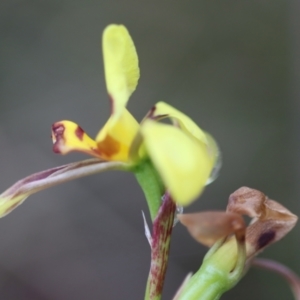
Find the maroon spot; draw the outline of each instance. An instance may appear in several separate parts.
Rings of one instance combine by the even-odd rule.
[[[153,106],[149,111],[145,117],[144,119],[148,119],[155,120],[159,121],[159,120],[169,116],[168,114],[163,114],[155,116],[154,115],[156,110],[156,106]]]
[[[243,234],[240,239],[240,242],[243,243],[245,242],[246,238],[247,237]]]
[[[65,127],[63,124],[58,122],[52,125],[52,129],[53,145],[53,151],[56,153],[61,153],[60,149],[60,145],[62,141],[64,144],[64,139],[63,134],[64,136]]]
[[[257,242],[257,246],[259,250],[260,249],[264,247],[270,243],[275,237],[276,234],[275,231],[271,230],[270,231],[264,232],[259,238]]]
[[[108,97],[109,96],[110,106],[110,110],[111,116],[113,114],[114,110],[114,102],[113,98],[109,93]]]
[[[83,139],[84,133],[85,133],[83,129],[79,126],[78,125],[75,131],[75,134],[78,138],[81,142]]]
[[[52,126],[52,133],[53,133],[55,137],[62,135],[65,129],[64,125],[63,124],[58,122],[59,123],[54,123]]]
[[[153,119],[154,113],[156,109],[156,106],[153,106],[150,110],[146,116],[146,118],[148,118]]]

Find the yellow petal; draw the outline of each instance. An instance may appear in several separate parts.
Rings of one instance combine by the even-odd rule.
[[[125,162],[130,160],[129,156],[132,143],[139,129],[139,125],[133,116],[129,112],[125,108],[116,122],[111,116],[105,125],[98,134],[96,138],[97,146],[98,150],[101,154],[104,159],[109,160],[123,161]]]
[[[212,170],[213,164],[209,154],[208,149],[206,144],[193,138],[180,129],[170,125],[157,123],[150,120],[146,120],[141,127],[141,130],[148,153],[153,163],[161,176],[166,187],[170,192],[174,200],[179,204],[184,206],[189,204],[199,196],[206,184]]]
[[[149,113],[147,117],[155,119],[171,118],[175,124],[177,124],[185,131],[192,135],[199,140],[204,142],[207,143],[207,140],[205,132],[198,127],[198,126],[193,120],[183,113],[170,105],[164,102],[158,102],[152,109]]]
[[[166,118],[170,118],[175,126],[179,126],[182,130],[196,138],[198,140],[207,145],[208,152],[212,161],[214,168],[206,184],[208,184],[214,181],[218,175],[222,163],[221,160],[221,154],[218,146],[216,142],[212,136],[198,127],[198,125],[189,117],[180,111],[168,104],[164,102],[158,102],[150,111],[144,119],[150,118],[151,119],[160,120]]]
[[[64,120],[56,123],[52,125],[52,132],[53,148],[54,152],[62,154],[66,154],[72,151],[77,151],[86,153],[99,158],[102,158],[101,154],[98,149],[96,141],[95,141],[88,136],[80,126],[75,123],[71,121]]]
[[[112,101],[112,113],[114,121],[119,117],[126,105],[130,96],[136,88],[138,82],[139,76],[138,58],[134,44],[126,28],[122,25],[113,25],[108,26],[104,31],[102,45],[103,43],[103,51],[105,75],[107,88],[110,97]]]

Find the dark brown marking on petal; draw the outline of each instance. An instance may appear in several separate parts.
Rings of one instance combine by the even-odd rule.
[[[145,117],[144,119],[148,119],[160,121],[158,120],[165,118],[169,116],[168,114],[164,114],[156,115],[155,117],[156,106],[153,106],[149,111]]]
[[[64,136],[65,127],[62,123],[58,122],[52,125],[52,133],[53,147],[53,151],[56,153],[61,153],[60,149],[60,145],[62,141],[64,144],[64,139],[63,134]]]
[[[146,118],[148,118],[153,119],[154,113],[156,109],[156,106],[153,106],[149,111],[146,116]]]
[[[52,131],[55,137],[56,137],[63,134],[63,133],[65,129],[64,125],[62,123],[58,122],[56,124],[55,122],[52,126]]]
[[[97,142],[98,149],[101,155],[105,156],[108,158],[119,152],[120,148],[120,143],[109,135],[107,135],[104,140],[98,143]]]
[[[165,118],[169,117],[169,115],[167,114],[159,114],[161,115],[153,116],[152,119],[158,121]]]
[[[245,230],[241,231],[242,230],[238,231],[235,233],[235,235],[237,240],[240,244],[244,244],[246,240]]]
[[[257,241],[257,245],[258,249],[260,249],[266,246],[271,242],[273,241],[276,235],[276,232],[274,230],[270,230],[270,231],[265,232],[259,237]]]
[[[110,107],[110,114],[112,115],[114,111],[114,101],[112,95],[109,94],[108,97],[109,95]]]
[[[85,133],[83,129],[79,126],[78,125],[75,131],[75,134],[78,138],[81,142],[83,139],[83,137]]]
[[[243,235],[242,236],[240,240],[241,242],[245,242],[246,238],[245,234]]]

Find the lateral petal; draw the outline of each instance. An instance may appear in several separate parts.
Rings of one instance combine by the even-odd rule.
[[[180,111],[170,105],[162,101],[157,103],[149,112],[144,119],[145,120],[148,118],[153,119],[158,121],[162,119],[169,118],[171,119],[174,125],[180,127],[183,131],[192,136],[203,143],[207,145],[209,153],[213,161],[214,165],[211,176],[209,178],[207,184],[208,184],[215,180],[218,175],[220,169],[222,164],[221,158],[221,154],[218,146],[216,142],[212,136],[206,132],[201,129],[192,119]]]
[[[178,124],[181,129],[192,135],[199,140],[205,143],[207,143],[207,138],[205,132],[199,128],[197,124],[189,117],[180,111],[170,105],[162,101],[155,104],[155,105],[150,111],[146,117],[153,119],[159,120],[161,119],[168,118],[172,119],[175,124]]]
[[[211,173],[213,166],[213,162],[211,158],[206,144],[193,138],[178,128],[170,125],[158,123],[150,120],[146,120],[141,127],[141,130],[147,151],[152,161],[162,178],[167,188],[175,201],[180,205],[188,205],[200,195]]]

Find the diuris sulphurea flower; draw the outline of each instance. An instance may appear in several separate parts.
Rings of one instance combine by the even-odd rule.
[[[29,176],[19,181],[10,188],[0,195],[0,218],[10,212],[32,194],[41,190],[66,181],[103,171],[115,169],[126,170],[134,172],[146,195],[152,218],[154,219],[159,207],[159,203],[152,209],[149,204],[151,192],[145,191],[146,185],[150,185],[151,177],[159,187],[155,194],[163,195],[167,190],[176,204],[184,206],[189,204],[199,196],[206,185],[215,178],[215,170],[219,168],[220,162],[220,154],[216,143],[212,137],[200,128],[186,115],[164,102],[158,102],[149,112],[139,125],[135,119],[126,108],[126,104],[137,86],[140,74],[135,46],[126,28],[122,25],[113,25],[106,26],[102,41],[105,77],[107,90],[111,106],[111,115],[106,123],[94,139],[90,138],[81,127],[72,121],[65,120],[54,123],[52,129],[53,150],[57,153],[66,154],[72,151],[78,151],[90,155],[94,158],[40,172]],[[159,121],[169,117],[171,124],[160,123]]]

